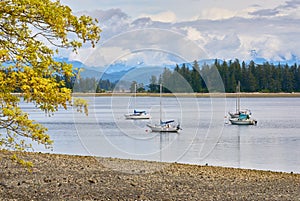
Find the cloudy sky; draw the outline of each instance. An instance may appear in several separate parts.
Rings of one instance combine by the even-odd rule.
[[[209,1],[199,0],[151,0],[133,0],[129,1],[119,0],[61,0],[62,4],[69,5],[76,15],[87,14],[98,19],[102,30],[101,41],[96,49],[84,48],[78,55],[70,54],[70,58],[77,59],[94,66],[100,66],[110,64],[117,61],[140,63],[147,63],[155,65],[162,63],[166,64],[174,62],[213,58],[249,60],[259,56],[270,61],[281,61],[300,58],[300,24],[300,0],[274,0],[270,1],[254,0],[249,1],[227,0],[213,0]]]

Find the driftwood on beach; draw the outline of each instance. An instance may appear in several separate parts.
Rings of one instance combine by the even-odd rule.
[[[32,153],[23,153],[22,157],[33,162],[34,166],[30,172],[25,168],[13,163],[10,159],[12,153],[7,151],[0,151],[0,200],[300,200],[300,174],[228,168],[205,166],[153,162],[106,158],[99,158],[87,156],[76,156],[52,154]]]

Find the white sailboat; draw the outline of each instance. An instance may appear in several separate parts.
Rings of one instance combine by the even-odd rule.
[[[228,114],[229,114],[231,118],[238,118],[240,114],[246,114],[251,115],[251,111],[248,109],[241,110],[240,103],[240,81],[238,81],[238,83],[236,91],[237,96],[236,99],[236,110],[233,114],[233,112],[228,112]]]
[[[144,110],[138,110],[134,109],[133,113],[129,113],[124,115],[126,119],[132,119],[136,120],[143,119],[150,119],[151,117],[151,115]],[[134,86],[134,91],[135,95],[134,100],[134,108],[136,105],[136,83]]]
[[[237,91],[236,106],[236,112],[234,113],[229,112],[230,117],[229,120],[233,125],[255,125],[257,124],[257,120],[251,118],[251,111],[247,109],[245,110],[241,110],[240,107],[240,81],[238,81]]]
[[[160,123],[158,124],[147,124],[147,125],[152,131],[153,132],[177,132],[181,129],[180,124],[177,124],[174,120],[162,121],[162,100],[161,102],[162,94],[162,84],[160,84]]]

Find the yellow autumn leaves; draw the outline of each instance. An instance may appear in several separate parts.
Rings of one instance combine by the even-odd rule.
[[[43,0],[1,0],[0,5],[0,114],[0,149],[6,148],[19,150],[23,150],[31,146],[25,143],[24,138],[28,138],[41,144],[48,146],[52,144],[50,137],[46,133],[47,129],[30,118],[19,106],[20,98],[12,94],[16,92],[20,93],[24,101],[34,103],[36,107],[48,113],[52,113],[56,111],[61,107],[66,109],[68,104],[77,106],[78,111],[87,113],[87,101],[80,99],[76,99],[72,104],[71,89],[66,88],[64,81],[57,82],[55,78],[58,75],[69,79],[74,76],[72,66],[63,62],[58,62],[53,59],[54,55],[62,48],[70,48],[74,51],[81,47],[83,43],[89,42],[94,47],[100,38],[101,29],[97,26],[97,20],[87,16],[75,16],[69,7],[61,5],[59,1]]]

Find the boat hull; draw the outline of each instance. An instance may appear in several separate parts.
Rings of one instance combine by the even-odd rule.
[[[246,120],[242,119],[243,120],[236,118],[232,118],[234,119],[230,119],[228,120],[232,123],[230,124],[237,125],[256,125],[257,123],[257,121],[253,119],[244,119]]]
[[[149,114],[126,114],[124,115],[126,119],[150,119],[151,117],[151,115]]]
[[[151,129],[152,132],[178,132],[180,128],[179,127],[179,126],[174,127],[176,126],[174,126],[170,127],[158,125],[152,125],[148,124],[147,126]]]

